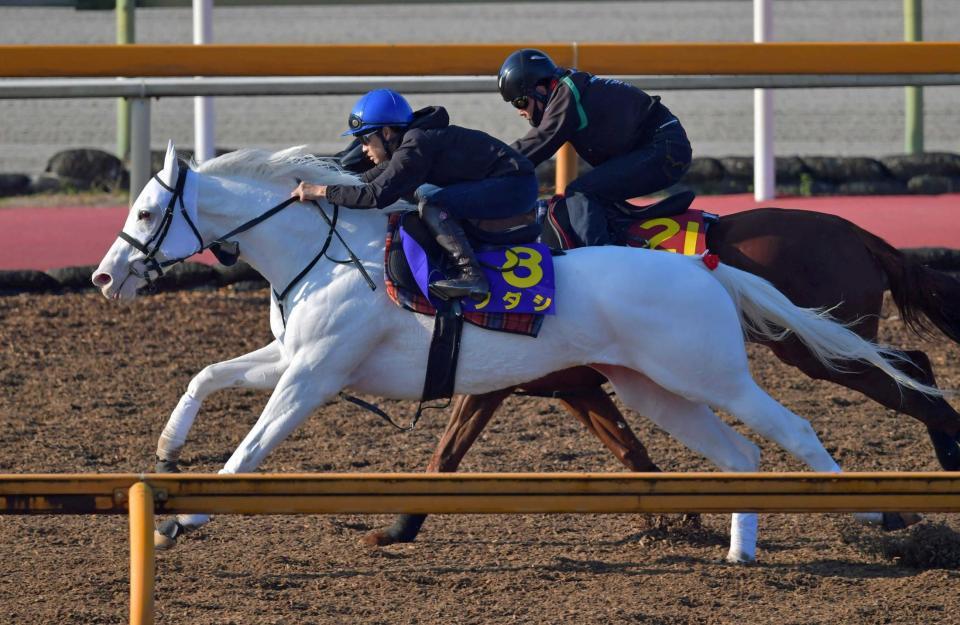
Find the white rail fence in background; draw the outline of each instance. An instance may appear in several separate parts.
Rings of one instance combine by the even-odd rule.
[[[391,88],[411,94],[448,93],[496,93],[496,79],[492,76],[448,76],[396,77],[358,76],[354,77],[211,77],[187,78],[92,78],[0,79],[0,99],[117,98],[128,98],[131,103],[130,195],[132,201],[150,178],[150,99],[164,97],[233,96],[355,95],[377,88]],[[785,74],[781,75],[740,75],[622,76],[624,81],[650,91],[669,90],[753,89],[925,86],[960,85],[960,74],[888,74],[832,75]],[[566,186],[567,180],[557,180],[558,187]]]

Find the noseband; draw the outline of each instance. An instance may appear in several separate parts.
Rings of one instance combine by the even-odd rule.
[[[183,199],[183,194],[187,176],[189,169],[181,168],[174,189],[166,184],[155,174],[152,178],[165,189],[171,192],[171,196],[165,209],[159,226],[146,242],[142,243],[121,229],[117,236],[145,255],[141,260],[145,269],[140,273],[131,261],[129,268],[129,273],[146,281],[148,290],[154,290],[155,286],[154,281],[162,276],[165,268],[182,262],[191,256],[202,251],[205,247],[201,235],[186,210]],[[198,249],[190,254],[180,258],[158,261],[156,258],[173,222],[174,214],[178,200],[181,214],[197,239]]]
[[[239,244],[228,239],[252,228],[297,201],[297,197],[291,197],[208,244],[204,244],[198,229],[191,219],[186,209],[183,197],[186,180],[189,169],[181,167],[174,189],[166,184],[156,174],[152,177],[165,189],[172,192],[158,229],[147,241],[142,243],[124,231],[120,231],[118,236],[145,256],[141,261],[146,268],[141,274],[130,262],[127,276],[134,275],[146,281],[148,290],[155,290],[155,280],[161,277],[165,268],[181,263],[189,257],[210,248],[223,264],[233,264],[239,255]],[[354,264],[372,291],[377,287],[359,259],[336,229],[340,207],[334,203],[332,218],[328,216],[318,201],[309,201],[319,212],[329,228],[326,238],[319,252],[293,279],[281,292],[270,286],[274,297],[277,302],[283,325],[286,325],[285,297],[300,280],[324,257],[337,264]],[[178,200],[182,215],[197,239],[198,249],[187,256],[159,261],[155,258],[170,229]],[[422,406],[410,425],[406,427],[400,426],[386,413],[375,405],[341,392],[340,397],[376,414],[398,429],[408,431],[415,427],[422,411]],[[327,252],[335,235],[348,253],[349,260],[331,259]],[[230,262],[225,262],[225,257],[229,257]],[[156,278],[150,276],[155,272]]]

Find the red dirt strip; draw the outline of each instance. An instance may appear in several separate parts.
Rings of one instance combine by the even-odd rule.
[[[791,197],[756,203],[750,194],[706,196],[695,199],[694,208],[722,215],[765,206],[810,210],[839,215],[875,233],[897,247],[944,247],[960,249],[960,194],[947,194],[934,196],[883,196]],[[24,207],[0,209],[0,269],[32,269],[45,270],[76,265],[97,264],[116,237],[127,213],[126,207],[67,207]],[[212,263],[216,260],[207,252],[198,258],[199,262]]]
[[[960,249],[960,194],[947,194],[931,196],[904,195],[900,196],[853,196],[809,197],[786,197],[758,203],[748,194],[705,196],[697,198],[692,205],[696,208],[721,215],[726,215],[755,208],[774,207],[815,211],[838,215],[881,237],[898,248],[941,247]]]
[[[46,270],[70,266],[98,264],[115,239],[124,222],[128,211],[127,207],[92,207],[86,206],[68,207],[24,207],[0,209],[0,269],[27,269]],[[196,259],[212,265],[216,260],[210,252],[206,252]]]

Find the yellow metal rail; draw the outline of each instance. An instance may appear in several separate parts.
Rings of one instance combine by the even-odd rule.
[[[255,514],[337,513],[486,513],[737,512],[836,512],[877,511],[960,512],[960,475],[940,473],[859,473],[835,474],[809,473],[758,474],[706,473],[672,474],[608,474],[586,473],[550,474],[255,474],[233,475],[187,474],[66,474],[0,475],[0,514],[92,514],[129,513],[131,543],[130,624],[151,625],[154,621],[155,553],[153,531],[155,512],[184,513],[196,512]]]
[[[211,44],[205,45],[0,45],[0,77],[46,77],[249,76],[494,75],[507,55],[521,47],[537,46],[552,56],[558,64],[607,75],[649,74],[653,75],[820,74],[921,74],[960,73],[960,42],[683,43],[516,43],[496,44],[238,45]]]
[[[129,488],[130,563],[130,625],[152,625],[154,620],[155,556],[154,533],[154,491],[144,482],[137,482]]]
[[[429,513],[433,514],[500,513],[728,512],[739,511],[776,512],[849,512],[882,510],[897,511],[960,512],[960,475],[934,472],[930,473],[855,473],[833,474],[802,473],[766,474],[695,473],[675,474],[518,473],[472,474],[254,474],[232,475],[191,474],[49,475],[0,475],[0,514],[50,514],[127,513],[130,487],[142,481],[153,490],[156,513],[282,514],[377,513]]]

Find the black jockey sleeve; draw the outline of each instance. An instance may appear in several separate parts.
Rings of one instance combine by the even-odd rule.
[[[581,123],[575,97],[568,86],[563,83],[559,83],[548,101],[539,126],[533,128],[523,137],[514,142],[511,146],[526,157],[536,166],[553,156],[565,142],[572,140],[574,134]]]
[[[383,208],[392,204],[402,197],[411,193],[425,181],[434,161],[429,149],[430,143],[419,140],[422,131],[416,129],[407,132],[402,143],[394,152],[390,159],[371,170],[361,178],[367,184],[353,185],[331,185],[327,187],[327,199],[333,203],[352,208]]]
[[[414,113],[414,119],[404,133],[399,146],[393,150],[390,158],[362,175],[357,185],[331,185],[327,187],[327,200],[349,208],[383,208],[411,195],[421,184],[428,183],[443,187],[463,182],[506,176],[532,174],[534,169],[530,161],[502,142],[482,132],[449,124],[449,116],[443,107],[427,107]]]
[[[371,182],[375,179],[385,170],[389,163],[388,161],[384,161],[364,172],[359,177],[362,183],[367,183]]]

